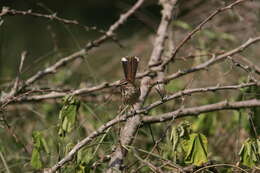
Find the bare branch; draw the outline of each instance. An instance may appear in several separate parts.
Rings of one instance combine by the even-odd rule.
[[[32,84],[36,81],[40,79],[49,74],[56,73],[57,69],[58,69],[64,66],[68,63],[86,54],[86,52],[95,47],[101,44],[114,35],[114,31],[127,20],[128,16],[129,17],[140,7],[144,0],[139,0],[134,6],[125,13],[121,15],[119,19],[112,25],[111,25],[109,29],[105,34],[94,41],[87,44],[85,48],[78,51],[68,56],[61,59],[54,64],[48,67],[43,70],[38,71],[37,73],[25,81],[23,85],[18,88],[16,92],[4,99],[0,97],[0,104],[1,102],[3,103],[9,100],[8,103],[10,103],[10,97],[12,97],[22,90],[23,89]],[[2,15],[8,12],[8,9],[3,8],[2,12],[1,13]]]
[[[144,0],[139,0],[130,10],[120,16],[119,20],[117,20],[114,24],[110,26],[109,30],[102,36],[94,41],[87,44],[85,48],[68,56],[64,58],[63,58],[51,66],[41,71],[37,72],[37,74],[36,74],[30,78],[25,82],[25,86],[27,86],[46,75],[51,73],[55,73],[57,69],[65,65],[69,62],[84,55],[86,52],[95,47],[101,44],[109,38],[113,36],[115,30],[126,21],[128,17],[132,15],[137,8],[140,7],[140,6]]]
[[[20,78],[21,72],[23,67],[24,61],[27,55],[27,52],[25,51],[24,50],[21,54],[21,59],[18,71],[17,76],[14,83],[13,88],[11,90],[10,94],[11,96],[15,94],[17,92]]]
[[[193,116],[208,112],[217,111],[228,109],[240,109],[245,108],[256,107],[260,106],[260,100],[252,99],[253,100],[249,100],[237,102],[233,102],[223,101],[218,103],[207,105],[195,107],[187,108],[182,108],[178,110],[160,115],[156,116],[151,116],[153,117],[147,116],[143,117],[142,120],[143,123],[155,123],[167,121],[171,120],[174,118],[179,118],[190,115]],[[71,160],[72,160],[73,156],[83,147],[91,142],[93,139],[102,134],[109,128],[113,126],[118,123],[125,121],[136,114],[140,114],[142,112],[136,112],[134,113],[126,114],[119,117],[120,116],[118,116],[112,120],[106,123],[93,132],[87,137],[74,146],[72,150],[67,155],[51,168],[47,169],[45,169],[44,173],[52,173],[54,172]]]
[[[55,172],[57,170],[67,162],[72,159],[72,156],[81,148],[89,142],[95,137],[101,133],[103,133],[105,129],[106,129],[111,126],[112,126],[114,121],[110,122],[110,124],[105,124],[99,128],[99,130],[91,134],[90,137],[86,138],[75,146],[69,153],[67,156],[66,156],[46,172],[51,173]],[[112,36],[114,31],[115,30],[122,24],[126,21],[128,17],[132,15],[142,4],[145,1],[143,0],[138,0],[126,13],[121,15],[118,21],[112,25],[111,25],[109,29],[104,36],[100,37],[99,39],[94,42],[87,45],[87,49],[89,47],[93,47],[103,42],[108,38]],[[115,119],[114,119],[115,121],[117,120]]]
[[[62,159],[55,165],[51,168],[49,170],[50,172],[54,172],[57,170],[73,158],[73,157],[77,152],[80,149],[89,143],[98,136],[104,133],[109,127],[113,126],[118,123],[125,121],[129,118],[134,116],[138,114],[142,114],[146,113],[150,110],[161,105],[161,104],[176,98],[181,97],[185,95],[189,95],[193,93],[203,92],[207,92],[219,90],[237,89],[256,85],[255,83],[246,83],[248,84],[233,85],[220,87],[220,86],[213,87],[203,88],[190,89],[182,91],[167,97],[163,100],[158,101],[151,104],[142,109],[122,115],[123,116],[118,116],[112,120],[111,120],[100,127],[94,132],[93,132],[87,137],[81,141],[76,145],[74,147],[69,153],[69,154]],[[183,110],[178,110],[173,112],[177,113],[175,112],[181,112],[177,115],[181,114],[182,115],[183,114]],[[248,105],[249,107],[253,107],[257,105],[252,104],[254,105]],[[147,120],[149,119],[146,120],[146,116],[145,118],[144,116],[143,121],[149,121]],[[260,101],[256,103],[260,105]],[[241,106],[241,103],[237,104]],[[248,103],[252,103],[250,102],[245,102]],[[232,107],[228,107],[226,108],[230,108]],[[153,118],[155,117],[150,117]]]
[[[191,39],[193,35],[194,35],[207,23],[212,19],[218,14],[224,11],[231,9],[235,6],[243,2],[248,1],[246,0],[238,0],[229,5],[218,9],[215,11],[203,21],[193,30],[189,33],[187,35],[176,47],[173,51],[171,56],[166,60],[164,61],[162,65],[163,67],[165,66],[172,61],[181,48],[185,45],[185,43]]]
[[[231,109],[229,110],[235,109],[239,109],[253,107],[259,107],[260,105],[260,100],[255,99],[251,99],[253,100],[250,100],[235,102],[224,101],[213,104],[206,105],[202,106],[198,106],[189,108],[181,108],[175,111],[154,116],[147,116],[142,118],[143,123],[155,123],[168,121],[173,119],[180,118],[186,116],[194,116],[198,115],[202,113],[212,112],[215,111],[226,110]]]
[[[248,68],[250,68],[250,70],[254,72],[259,75],[260,75],[260,67],[259,67],[252,62],[248,59],[245,57],[241,55],[237,55],[239,59],[240,59],[248,65]]]
[[[14,102],[27,102],[36,101],[40,101],[48,99],[54,99],[58,98],[63,97],[69,94],[72,95],[81,95],[88,94],[94,92],[99,91],[103,89],[111,87],[118,86],[118,80],[117,82],[111,83],[106,83],[106,82],[99,84],[99,85],[87,88],[82,88],[66,92],[61,92],[53,91],[47,94],[39,95],[35,95],[23,97],[21,97],[15,100]]]
[[[163,171],[158,167],[157,167],[147,160],[143,159],[139,156],[138,155],[136,151],[132,151],[134,152],[134,156],[140,161],[144,164],[148,166],[153,172],[158,173],[163,173]]]
[[[30,16],[40,18],[44,18],[49,20],[53,20],[64,23],[65,24],[69,24],[76,25],[82,27],[87,30],[94,30],[103,33],[104,31],[99,30],[98,31],[96,27],[90,27],[82,25],[76,20],[71,20],[63,18],[57,16],[57,13],[49,14],[45,14],[34,12],[31,10],[24,11],[12,9],[8,7],[2,7],[2,10],[0,14],[0,17],[8,15],[10,16],[21,15],[26,16]]]
[[[129,119],[127,121],[124,127],[121,131],[120,136],[120,145],[118,145],[115,151],[112,156],[109,164],[110,168],[107,171],[107,173],[112,173],[122,169],[123,160],[125,156],[127,153],[126,149],[121,146],[126,146],[131,145],[131,144],[138,129],[141,123],[141,117],[138,113],[136,115]],[[171,21],[173,8],[177,0],[161,0],[160,2],[163,7],[161,21],[157,31],[157,36],[155,40],[154,46],[150,59],[149,64],[150,70],[153,70],[153,66],[160,63],[162,54],[163,52],[163,48],[166,37],[166,33],[170,22]],[[146,98],[150,91],[150,81],[152,78],[148,76],[149,77],[144,77],[141,82],[140,88],[141,92],[138,103],[134,105],[134,109],[137,110],[141,109],[141,108],[144,103]],[[157,74],[158,80],[163,80],[164,74],[162,70],[156,72]]]
[[[199,88],[188,89],[181,91],[178,92],[169,96],[162,98],[162,100],[157,101],[145,107],[144,106],[144,110],[148,111],[162,104],[171,100],[185,96],[190,96],[191,94],[198,93],[212,92],[222,90],[232,90],[244,88],[252,86],[256,86],[260,85],[254,82],[250,82],[252,83],[247,83],[243,84],[235,85],[219,86],[219,85],[211,87]]]
[[[88,137],[85,138],[74,146],[72,150],[63,158],[56,164],[51,168],[45,170],[44,173],[53,173],[59,169],[60,167],[64,166],[67,162],[71,161],[74,155],[83,147],[89,143],[98,136],[102,134],[109,128],[118,123],[126,120],[129,115],[125,115],[121,116],[118,116],[112,120],[104,124],[95,131],[91,133]]]
[[[243,44],[238,47],[220,55],[216,56],[216,57],[214,56],[209,60],[190,69],[182,71],[179,71],[166,77],[164,82],[168,82],[171,80],[178,78],[187,74],[191,73],[205,69],[210,66],[228,57],[243,51],[244,49],[253,44],[259,41],[260,41],[260,35],[259,37],[251,38]]]

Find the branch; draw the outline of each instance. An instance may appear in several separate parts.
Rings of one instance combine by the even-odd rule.
[[[238,54],[238,58],[245,62],[248,66],[249,69],[259,75],[260,75],[260,67],[259,67],[252,62],[250,60],[243,56],[239,55]]]
[[[155,123],[167,121],[174,119],[179,118],[190,115],[194,116],[203,113],[222,110],[229,109],[238,109],[245,108],[256,107],[260,106],[260,100],[252,99],[253,100],[249,100],[237,102],[233,102],[223,101],[218,103],[202,106],[188,108],[182,109],[182,108],[178,110],[164,114],[156,116],[150,117],[147,116],[142,118],[142,122],[145,123]],[[121,116],[114,119],[110,121],[103,125],[97,130],[93,132],[87,137],[81,141],[76,145],[73,148],[67,155],[51,168],[47,170],[46,169],[46,173],[53,173],[65,164],[70,161],[77,152],[80,149],[90,142],[96,137],[102,134],[110,127],[120,122],[126,121],[128,117],[134,116],[130,114],[126,114],[126,115]]]
[[[252,86],[256,86],[260,85],[254,82],[250,82],[252,83],[248,83],[235,85],[219,86],[219,85],[211,87],[199,88],[188,89],[181,91],[178,92],[169,96],[167,96],[158,101],[155,102],[143,108],[147,112],[152,109],[159,106],[160,105],[164,104],[164,103],[174,99],[183,97],[184,96],[189,96],[192,94],[196,93],[200,93],[213,92],[221,90],[229,90],[240,89]]]
[[[166,102],[176,98],[181,97],[185,95],[189,95],[193,93],[200,92],[206,92],[220,90],[233,89],[237,89],[245,87],[257,85],[254,83],[250,83],[246,84],[234,85],[219,87],[215,87],[201,88],[185,90],[169,96],[162,101],[158,101],[151,104],[142,109],[125,114],[117,117],[109,121],[100,127],[95,131],[91,133],[91,134],[74,146],[72,150],[63,158],[56,164],[45,173],[52,173],[54,172],[71,160],[76,153],[83,147],[88,144],[94,139],[105,132],[107,129],[121,122],[123,122],[132,117],[139,114],[147,114],[148,111]],[[142,122],[148,121],[149,116],[148,118],[144,117]],[[183,111],[178,110],[174,112],[180,112],[181,115]],[[153,118],[157,118],[155,117],[150,117]],[[239,102],[234,102],[237,103]]]
[[[54,99],[58,98],[63,97],[69,94],[72,95],[82,95],[87,94],[98,91],[108,88],[113,87],[119,86],[118,81],[117,81],[113,83],[109,83],[105,82],[95,86],[91,87],[82,88],[74,90],[71,90],[67,92],[61,92],[53,91],[47,94],[37,95],[28,96],[24,97],[18,97],[15,101],[14,99],[14,103],[25,102],[40,101],[50,99]]]
[[[219,84],[216,86],[206,87],[202,88],[198,88],[186,89],[167,96],[166,96],[159,100],[142,108],[143,109],[139,109],[134,113],[141,114],[147,114],[150,110],[159,106],[169,101],[186,96],[190,96],[193,94],[198,93],[202,93],[229,90],[237,90],[248,87],[253,86],[259,86],[260,84],[255,82],[251,82],[249,83],[243,83],[234,85],[230,85],[220,86]],[[34,101],[39,101],[47,99],[54,99],[60,97],[62,97],[69,94],[80,95],[86,94],[89,93],[100,90],[107,86],[113,85],[114,84],[110,84],[104,83],[94,87],[88,88],[84,88],[72,91],[69,92],[71,93],[63,92],[55,92],[43,95],[27,96],[26,95],[21,97],[21,98],[18,97],[14,102],[14,103]]]
[[[136,115],[128,119],[120,134],[120,145],[117,145],[117,147],[111,158],[109,165],[111,167],[107,171],[107,173],[113,173],[118,171],[122,169],[123,161],[128,151],[122,146],[129,146],[132,142],[137,131],[141,123],[141,118],[140,114],[136,114]],[[151,71],[153,70],[153,66],[160,63],[162,54],[163,52],[163,48],[166,37],[167,30],[172,17],[173,6],[174,7],[177,0],[161,0],[160,2],[163,7],[162,12],[162,16],[160,24],[157,31],[157,36],[154,43],[154,47],[150,58],[149,65]],[[141,93],[138,103],[134,104],[134,110],[140,110],[145,101],[150,91],[150,81],[153,77],[147,76],[142,79],[140,87]],[[156,71],[159,80],[162,80],[163,76],[164,76],[163,71]]]
[[[104,42],[109,38],[113,37],[114,33],[115,30],[121,25],[140,7],[144,0],[139,0],[134,6],[125,13],[121,15],[119,19],[112,25],[110,27],[106,33],[105,34],[94,41],[87,44],[85,48],[78,51],[68,56],[61,59],[54,64],[50,66],[43,70],[38,71],[37,73],[25,81],[23,85],[18,88],[16,93],[14,93],[5,98],[0,98],[0,104],[5,102],[11,98],[22,90],[36,81],[40,79],[49,74],[56,73],[57,69],[64,66],[68,63],[78,58],[83,56],[86,52],[95,47],[96,47]],[[6,13],[4,12],[8,10],[2,10],[1,14]]]
[[[144,164],[148,166],[148,168],[150,168],[152,172],[157,173],[163,173],[163,172],[160,167],[157,167],[147,160],[146,159],[142,159],[140,156],[139,157],[137,153],[133,148],[132,152],[133,151],[135,157]]]
[[[71,20],[63,18],[57,16],[57,13],[49,14],[45,14],[34,12],[30,9],[26,11],[22,11],[13,9],[11,9],[8,7],[2,7],[2,10],[0,14],[0,17],[8,15],[11,16],[11,15],[13,16],[17,15],[30,16],[34,17],[43,18],[50,20],[55,20],[59,22],[61,22],[65,24],[69,24],[76,25],[82,27],[87,30],[93,30],[97,31],[101,33],[105,32],[100,30],[99,29],[98,31],[96,27],[90,27],[82,25],[76,20]]]
[[[125,120],[126,120],[126,116],[122,116],[117,120],[117,118],[114,119],[100,127],[97,131],[93,132],[90,136],[86,138],[75,146],[68,154],[67,156],[66,156],[51,168],[44,172],[52,173],[59,169],[59,168],[72,159],[73,155],[81,148],[89,142],[93,140],[92,139],[104,132],[107,128],[111,127],[112,125],[116,123],[116,121],[122,121],[124,120],[123,118],[125,117]],[[108,38],[112,36],[115,29],[116,29],[127,20],[127,18],[133,14],[142,4],[145,1],[143,0],[138,0],[126,13],[121,15],[118,21],[112,25],[111,25],[109,29],[104,36],[100,37],[99,39],[94,42],[87,45],[87,47],[92,47],[103,42]]]
[[[41,101],[50,99],[54,99],[63,97],[69,94],[74,95],[80,95],[89,94],[94,92],[103,90],[104,89],[108,89],[114,87],[118,87],[120,84],[120,80],[116,80],[118,81],[110,82],[112,83],[104,82],[95,86],[82,88],[76,89],[74,90],[70,89],[65,91],[61,90],[52,90],[54,89],[48,90],[49,89],[41,90],[42,89],[31,90],[25,91],[27,92],[19,95],[20,96],[10,98],[10,96],[8,100],[7,98],[1,100],[1,97],[0,99],[0,103],[4,103],[1,105],[4,107],[9,104],[15,103],[30,102],[37,101]],[[137,75],[137,79],[144,78],[142,77],[149,76],[155,76],[153,72],[149,70],[145,71],[147,72],[138,73]],[[48,94],[31,95],[31,94],[36,93],[45,93],[48,92]]]
[[[173,74],[166,77],[164,81],[165,82],[167,83],[168,82],[171,80],[175,79],[190,73],[198,71],[205,69],[210,66],[228,57],[243,51],[246,48],[256,42],[260,41],[260,35],[259,37],[251,38],[243,44],[238,47],[223,54],[216,56],[216,57],[214,56],[209,60],[190,69],[182,71],[181,70]],[[154,84],[156,84],[155,82]]]
[[[162,67],[164,67],[174,59],[176,55],[185,44],[185,43],[191,39],[193,35],[194,35],[207,23],[212,19],[218,14],[224,11],[231,9],[235,6],[247,0],[238,0],[233,3],[225,7],[220,8],[215,11],[203,21],[193,30],[189,33],[187,35],[176,47],[173,51],[170,57],[163,62]]]
[[[8,103],[8,104],[17,103],[32,102],[36,101],[41,101],[51,99],[55,99],[63,97],[69,94],[72,95],[80,96],[83,95],[88,94],[106,89],[107,89],[120,86],[120,80],[118,80],[110,83],[104,82],[95,86],[82,88],[76,89],[75,90],[71,89],[65,91],[61,90],[44,90],[38,89],[34,90],[30,90],[25,93],[13,98]],[[139,78],[141,78],[145,76],[147,76],[152,72],[148,73],[139,73]],[[48,94],[31,95],[34,93],[46,93]]]
[[[142,118],[143,123],[154,123],[163,122],[186,116],[194,116],[198,115],[202,113],[212,112],[214,111],[238,109],[254,107],[259,107],[260,105],[260,100],[255,99],[251,99],[253,100],[250,100],[235,102],[224,101],[213,104],[206,105],[202,106],[198,106],[189,108],[181,108],[175,111],[159,115],[153,116],[147,116]]]
[[[89,143],[98,136],[104,133],[107,129],[120,122],[126,121],[126,119],[130,116],[132,116],[129,113],[128,115],[118,116],[112,120],[104,124],[95,131],[91,133],[88,137],[85,138],[74,146],[72,150],[63,158],[56,164],[52,167],[48,169],[45,170],[44,173],[53,173],[63,166],[68,162],[72,160],[74,155],[83,147]]]

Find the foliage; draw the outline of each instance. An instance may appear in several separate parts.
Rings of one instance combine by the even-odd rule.
[[[76,124],[76,120],[77,114],[80,104],[80,102],[74,98],[75,97],[68,95],[70,96],[66,96],[63,100],[63,106],[59,114],[59,115],[58,134],[62,137],[66,136],[66,134],[71,132],[74,128]]]
[[[33,168],[37,169],[41,169],[43,166],[42,160],[42,156],[41,152],[43,151],[48,154],[49,154],[49,149],[46,140],[44,138],[42,133],[38,131],[34,131],[32,136],[33,140],[33,149],[31,159],[31,164]]]
[[[188,164],[193,164],[199,166],[208,161],[207,157],[208,153],[207,148],[207,143],[208,145],[207,138],[203,135],[198,133],[194,133],[190,134],[182,140],[181,144],[183,149],[186,154],[185,159],[185,163]]]
[[[239,153],[240,159],[241,164],[242,164],[251,168],[255,168],[254,167],[259,165],[260,161],[260,139],[248,138],[243,144]]]
[[[169,150],[164,153],[168,153],[168,157],[172,157],[172,158],[175,163],[182,162],[189,165],[189,164],[193,164],[194,165],[199,166],[208,161],[208,143],[207,139],[203,134],[197,133],[193,133],[190,126],[192,126],[187,122],[185,121],[181,123],[175,128],[173,127],[171,132],[170,141],[172,142],[165,145],[170,145],[173,147]]]

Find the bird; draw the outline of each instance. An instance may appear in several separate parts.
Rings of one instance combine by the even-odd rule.
[[[123,103],[126,105],[128,105],[132,106],[138,101],[140,94],[140,89],[139,85],[135,82],[137,70],[139,62],[139,58],[136,56],[131,56],[129,57],[123,57],[121,60],[125,78],[124,79],[120,81],[121,95],[123,99]]]

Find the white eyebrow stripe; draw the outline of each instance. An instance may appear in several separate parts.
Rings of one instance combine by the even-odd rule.
[[[140,59],[136,56],[135,57],[135,58],[139,63]]]
[[[124,57],[120,60],[123,61],[125,62],[128,61],[127,58]]]

